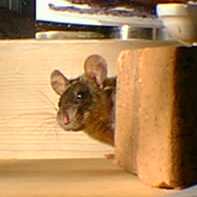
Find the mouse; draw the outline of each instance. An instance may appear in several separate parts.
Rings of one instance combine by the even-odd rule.
[[[78,77],[70,79],[65,76],[62,72],[58,70],[54,70],[51,74],[50,79],[52,89],[60,96],[58,104],[58,110],[57,114],[56,119],[61,128],[62,128],[66,131],[74,131],[72,132],[82,131],[92,138],[98,141],[109,145],[114,146],[114,122],[115,120],[114,113],[116,85],[116,77],[107,77],[107,61],[101,56],[97,54],[94,54],[87,57],[84,63],[84,73]]]

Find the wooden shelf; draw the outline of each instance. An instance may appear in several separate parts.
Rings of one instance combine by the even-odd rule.
[[[134,176],[119,169],[112,161],[101,159],[69,159],[67,160],[1,160],[0,163],[0,196],[13,197],[11,196],[30,197],[37,197],[41,196],[54,197],[82,197],[80,196],[89,197],[97,196],[100,197],[127,197],[131,196],[136,197],[158,197],[163,196],[168,193],[173,193],[169,190],[162,190],[151,188],[148,186],[144,185]]]

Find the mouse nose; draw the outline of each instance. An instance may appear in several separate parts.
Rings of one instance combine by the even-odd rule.
[[[63,122],[66,126],[69,122],[69,118],[68,114],[65,114],[64,112],[63,117]]]

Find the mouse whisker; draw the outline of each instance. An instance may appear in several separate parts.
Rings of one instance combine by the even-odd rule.
[[[45,120],[56,120],[56,116],[50,116],[52,117],[47,117],[43,119]]]
[[[2,117],[1,116],[1,120],[4,120],[9,121],[11,119],[15,119],[23,117],[27,117],[28,116],[36,114],[34,113],[28,113],[30,112],[26,113],[27,112],[19,114],[14,115],[10,115]]]
[[[49,104],[53,107],[54,110],[55,108],[55,111],[58,111],[58,109],[51,99],[49,99],[49,98],[44,92],[40,91],[39,91],[41,94],[45,99],[46,100],[47,100]]]
[[[45,129],[44,130],[43,134],[47,136],[49,136],[47,135],[51,133],[51,129],[55,128],[54,127],[53,122],[45,121],[41,123],[38,125],[39,130],[40,129],[41,130]],[[50,124],[51,123],[53,124]],[[52,126],[49,126],[50,125]]]

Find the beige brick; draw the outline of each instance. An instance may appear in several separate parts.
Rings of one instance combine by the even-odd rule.
[[[197,179],[197,93],[196,89],[197,79],[197,48],[184,48],[168,47],[157,47],[123,51],[119,57],[118,70],[117,97],[116,120],[116,133],[115,140],[117,161],[122,167],[131,172],[136,173],[142,181],[152,186],[172,188],[185,186],[194,183]]]

